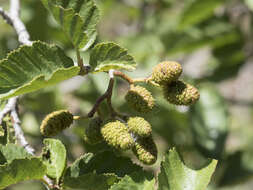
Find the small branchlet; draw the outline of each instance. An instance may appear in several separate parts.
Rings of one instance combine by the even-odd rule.
[[[40,128],[41,133],[45,136],[54,136],[58,134],[60,132],[67,128],[72,124],[73,120],[73,115],[67,110],[60,110],[51,113],[46,116],[41,125]]]
[[[130,88],[125,97],[125,99],[130,106],[135,110],[138,112],[142,113],[146,113],[151,112],[155,104],[154,99],[151,93],[145,88],[137,85],[138,86],[131,85]]]
[[[171,83],[163,86],[163,88],[164,98],[169,102],[176,105],[184,105],[188,106],[193,104],[199,99],[200,95],[197,89],[191,85],[186,83],[182,81],[174,81]]]

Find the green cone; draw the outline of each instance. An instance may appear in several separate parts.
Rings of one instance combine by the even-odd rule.
[[[85,142],[87,142],[89,144],[96,144],[102,141],[103,139],[102,135],[101,134],[101,128],[103,121],[102,122],[101,118],[97,117],[92,119],[91,119],[89,124],[87,128],[86,126],[84,137]]]
[[[45,136],[54,136],[71,125],[73,121],[73,115],[67,110],[60,110],[51,113],[47,115],[45,119],[43,120],[41,125],[40,128],[41,133]]]
[[[160,63],[153,68],[152,76],[152,80],[156,83],[160,85],[164,85],[169,83],[178,79],[182,72],[182,68],[180,64],[176,62],[166,61]]]
[[[109,121],[111,122],[107,122],[101,129],[101,133],[104,139],[107,143],[115,148],[125,150],[129,149],[133,146],[134,142],[134,141],[131,135],[128,131],[128,130],[127,126],[119,121]]]
[[[130,131],[142,137],[147,137],[151,135],[152,131],[151,126],[144,118],[140,117],[130,117],[128,120],[127,124],[128,124],[129,131]]]
[[[182,81],[173,81],[173,82],[164,86],[163,85],[163,90],[165,99],[169,101],[171,103],[177,105],[191,105],[195,103],[199,98],[200,96],[198,90],[194,87],[193,86]]]
[[[153,109],[154,105],[154,99],[150,92],[145,88],[144,87],[131,85],[129,90],[125,97],[126,100],[129,105],[135,110],[141,113],[145,113],[149,112]]]
[[[153,140],[152,136],[150,136],[146,138],[138,138],[135,143],[135,145],[132,149],[133,152],[142,163],[149,165],[151,165],[155,163],[157,159],[157,149],[156,145]]]

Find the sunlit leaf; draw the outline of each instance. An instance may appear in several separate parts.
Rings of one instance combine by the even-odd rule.
[[[111,69],[115,69],[134,70],[136,66],[136,63],[131,55],[128,54],[127,50],[114,43],[100,43],[98,44],[92,49],[90,57],[90,66],[91,64],[93,72],[98,72],[107,71]]]
[[[0,99],[4,99],[30,92],[58,83],[61,81],[65,80],[77,75],[79,72],[79,67],[75,67],[72,60],[64,54],[64,53],[60,48],[55,45],[49,45],[45,43],[39,42],[34,42],[32,46],[21,46],[19,49],[15,50],[8,55],[7,58],[0,61]]]
[[[161,171],[158,177],[159,188],[157,189],[162,190],[202,190],[206,189],[207,186],[215,169],[217,162],[216,160],[211,160],[209,164],[205,167],[201,169],[197,170],[194,170],[187,167],[181,160],[178,154],[175,149],[171,149],[165,156],[165,158],[161,165]]]
[[[45,147],[43,149],[43,155],[42,153],[43,162],[47,167],[47,175],[51,177],[52,178],[56,178],[57,180],[58,181],[62,175],[64,170],[66,166],[66,150],[63,144],[59,140],[55,139],[45,139],[43,143],[44,143]]]

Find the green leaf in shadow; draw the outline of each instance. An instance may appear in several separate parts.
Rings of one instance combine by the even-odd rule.
[[[21,159],[16,159],[11,162],[12,163],[7,163],[3,165],[0,165],[0,189],[2,189],[10,185],[26,180],[38,179],[42,179],[43,177],[46,173],[46,167],[42,162],[40,158],[25,158]]]
[[[47,9],[51,12],[55,19],[60,25],[71,41],[76,48],[82,51],[86,50],[93,44],[96,39],[97,32],[96,30],[96,26],[98,22],[99,18],[99,11],[93,0],[78,0],[80,1],[74,0],[42,0],[42,2]]]

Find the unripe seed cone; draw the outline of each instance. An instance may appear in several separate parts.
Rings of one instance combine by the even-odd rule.
[[[167,84],[178,79],[182,72],[182,68],[180,64],[176,62],[166,61],[160,63],[153,68],[152,76],[152,80],[156,83],[160,85],[162,85]]]
[[[51,113],[46,116],[41,125],[40,128],[41,133],[45,136],[54,136],[71,125],[73,121],[73,115],[67,110],[60,110]]]
[[[90,144],[96,144],[102,141],[103,139],[102,134],[101,136],[101,132],[100,129],[101,131],[102,122],[104,122],[100,119],[102,118],[97,117],[92,119],[91,120],[89,124],[87,128],[86,126],[84,137],[85,142],[89,143]]]
[[[129,105],[134,109],[139,112],[144,113],[150,112],[153,109],[154,105],[154,99],[151,93],[145,88],[144,87],[131,85],[129,90],[125,97],[126,100]]]
[[[173,81],[173,82],[164,86],[163,85],[163,90],[165,99],[169,101],[171,103],[177,105],[191,105],[195,103],[199,98],[200,96],[198,90],[194,87],[193,86],[182,81]]]
[[[129,131],[130,131],[142,137],[147,137],[151,135],[152,131],[151,126],[144,118],[140,117],[130,117],[128,120],[127,124],[128,124]]]
[[[127,126],[119,121],[110,121],[112,122],[107,122],[101,129],[101,133],[104,139],[107,143],[115,148],[125,150],[129,149],[134,145],[134,141],[131,135],[128,131],[128,130]]]
[[[142,138],[138,138],[135,143],[135,145],[132,149],[133,152],[141,162],[145,163],[143,164],[151,165],[155,163],[157,159],[157,149],[156,145],[153,140],[152,136],[148,136],[150,137]]]

